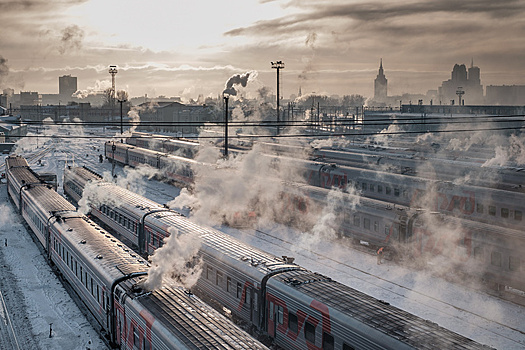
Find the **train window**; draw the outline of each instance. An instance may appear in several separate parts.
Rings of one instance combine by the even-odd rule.
[[[345,343],[343,343],[343,345],[342,350],[355,350],[355,348]]]
[[[473,210],[472,206],[472,202],[469,200],[468,199],[465,203],[465,211],[470,212]]]
[[[216,285],[222,285],[223,276],[222,272],[217,271],[216,274]]]
[[[272,302],[270,302],[269,315],[269,319],[273,321],[274,317],[273,308],[274,310],[274,303]]]
[[[515,209],[514,218],[514,219],[518,221],[522,221],[522,211],[516,210]]]
[[[325,350],[333,350],[334,348],[334,337],[331,335],[324,332],[323,331],[322,344],[322,349]]]
[[[404,198],[408,198],[408,191],[407,190],[403,190],[403,196]]]
[[[379,231],[379,225],[378,221],[374,221],[374,231],[377,232]]]
[[[133,343],[134,349],[140,349],[140,341],[139,334],[137,328],[133,327]]]
[[[377,191],[378,193],[382,193],[383,192],[383,188],[382,185],[378,185],[377,187]]]
[[[305,323],[304,330],[304,335],[306,340],[312,343],[315,343],[315,326],[310,323],[311,322],[306,321]]]
[[[520,259],[517,257],[509,256],[509,270],[514,271],[519,270],[520,268]]]
[[[474,258],[478,260],[483,260],[483,248],[478,246],[477,246],[475,247],[474,248]]]
[[[362,190],[365,191],[367,190],[367,184],[366,183],[362,183]]]
[[[83,269],[81,265],[80,267],[80,278],[82,284],[83,282]]]
[[[353,219],[354,226],[355,226],[359,227],[360,225],[360,217],[358,215],[354,215],[354,221]]]
[[[502,218],[508,218],[509,216],[509,209],[507,208],[501,208],[501,212],[500,213]]]
[[[476,206],[476,212],[482,214],[483,214],[484,210],[484,208],[483,204],[477,203]]]
[[[238,282],[237,284],[237,288],[236,295],[239,300],[242,296],[242,288],[241,283]]]
[[[210,279],[211,277],[212,272],[212,268],[209,266],[207,266],[206,275],[206,279]]]
[[[78,265],[76,260],[75,263],[75,275],[78,276]]]
[[[501,266],[501,264],[502,258],[501,253],[497,252],[492,252],[491,255],[491,264],[494,266]]]
[[[390,195],[391,193],[391,188],[387,186],[386,185],[385,190],[387,195]]]
[[[227,292],[231,292],[231,278],[229,277],[227,277],[227,287],[226,285],[227,289]]]
[[[400,189],[398,188],[394,188],[394,196],[399,197],[400,195]]]
[[[494,216],[496,215],[496,207],[494,206],[490,206],[489,204],[489,208],[488,211],[489,215]]]
[[[284,310],[283,306],[279,305],[276,305],[277,309],[277,320],[276,320],[279,324],[283,324],[284,322]]]
[[[294,314],[289,312],[288,315],[288,327],[290,330],[292,332],[296,334],[298,333],[298,319],[297,315]]]
[[[94,279],[90,278],[90,287],[91,293],[94,297],[94,293],[93,280]]]
[[[96,298],[98,303],[100,304],[100,297],[99,290],[99,286],[97,283],[96,288]]]
[[[370,186],[369,187],[371,192],[375,192],[375,185],[374,184],[370,184]]]
[[[156,238],[155,234],[152,233],[151,235],[152,239],[152,245],[155,246],[156,246]]]
[[[251,288],[246,288],[245,295],[245,304],[251,305]]]
[[[370,229],[370,219],[368,218],[364,218],[363,223],[363,227],[366,229]]]
[[[144,350],[151,350],[151,342],[145,337],[144,336],[143,349]]]

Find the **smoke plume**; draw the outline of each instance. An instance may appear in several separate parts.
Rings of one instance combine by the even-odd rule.
[[[225,87],[223,94],[228,94],[232,96],[237,96],[237,91],[235,87],[238,86],[246,87],[247,83],[257,77],[258,72],[253,70],[242,74],[238,74],[234,75],[226,82]]]

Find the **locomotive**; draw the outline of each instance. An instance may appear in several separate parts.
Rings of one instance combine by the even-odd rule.
[[[6,176],[9,196],[37,238],[50,262],[56,266],[62,276],[72,288],[93,316],[102,334],[115,349],[194,349],[198,348],[215,349],[266,349],[263,345],[203,302],[170,280],[162,288],[151,291],[143,289],[143,282],[150,268],[150,264],[109,233],[77,211],[75,207],[30,169],[26,160],[17,156],[6,157]]]
[[[85,168],[65,169],[64,190],[71,198],[80,199],[87,195],[92,215],[110,227],[129,242],[142,254],[155,256],[157,249],[164,249],[163,242],[173,231],[180,235],[190,235],[201,242],[199,254],[203,261],[202,272],[192,291],[230,313],[250,326],[255,332],[271,338],[276,345],[288,349],[368,349],[457,348],[465,349],[486,347],[380,300],[374,298],[335,281],[329,277],[310,271],[294,263],[292,258],[275,256],[245,244],[215,229],[199,225],[165,207],[111,183],[101,181],[100,177]],[[87,194],[102,191],[109,200],[100,200]]]

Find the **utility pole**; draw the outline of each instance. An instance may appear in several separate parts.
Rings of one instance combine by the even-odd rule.
[[[285,68],[284,63],[285,62],[279,61],[275,61],[277,62],[271,62],[272,68],[277,70],[277,121],[277,135],[279,135],[279,131],[280,125],[279,127],[280,121],[280,81],[279,83],[280,75],[280,70]]]
[[[223,97],[224,99],[225,109],[224,124],[225,122],[224,139],[224,157],[228,159],[228,108],[229,94],[225,93],[224,93]]]

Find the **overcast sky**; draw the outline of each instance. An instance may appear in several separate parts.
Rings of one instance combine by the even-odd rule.
[[[195,97],[199,94],[217,96],[230,76],[254,70],[258,72],[257,78],[248,83],[246,93],[251,94],[264,85],[275,91],[275,71],[271,67],[270,61],[282,60],[286,64],[282,74],[282,94],[286,97],[299,91],[344,95],[358,93],[370,98],[373,94],[373,83],[382,57],[390,95],[406,92],[415,93],[435,89],[448,79],[455,63],[480,66],[483,86],[525,84],[525,0],[377,0],[191,0],[0,0],[0,88],[58,94],[58,76],[69,74],[78,77],[78,89],[106,88],[110,82],[109,65],[118,65],[117,90],[126,89],[131,96],[156,95]]]

